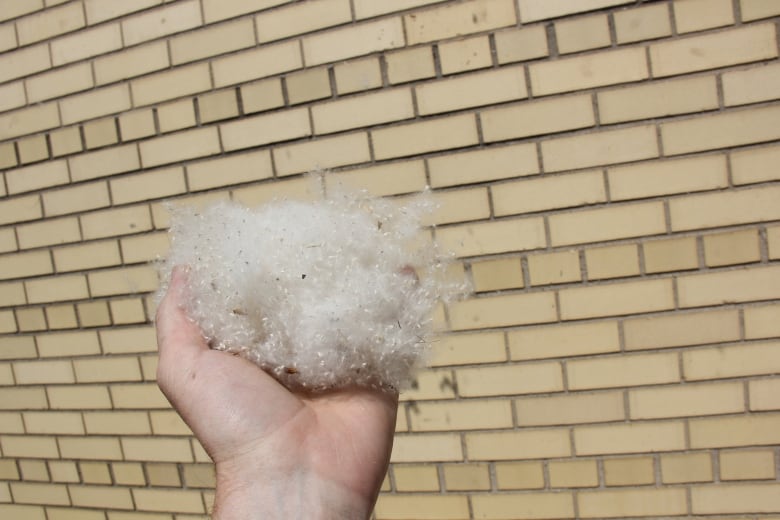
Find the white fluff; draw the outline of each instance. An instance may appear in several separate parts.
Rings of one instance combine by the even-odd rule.
[[[426,350],[426,337],[430,333],[431,313],[436,302],[461,290],[443,281],[444,261],[430,242],[418,240],[422,218],[432,210],[429,198],[424,197],[404,207],[392,202],[343,192],[317,202],[277,201],[257,209],[248,209],[233,203],[220,203],[199,212],[184,208],[174,211],[170,230],[171,252],[161,269],[161,278],[167,281],[174,265],[189,265],[187,313],[201,328],[213,348],[235,352],[261,366],[288,387],[315,391],[350,386],[404,387]]]

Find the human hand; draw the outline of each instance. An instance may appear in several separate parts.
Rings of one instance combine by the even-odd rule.
[[[370,389],[356,388],[310,395],[293,393],[253,363],[229,353],[209,349],[197,325],[190,321],[183,310],[185,271],[177,267],[173,272],[168,291],[157,310],[157,333],[159,352],[157,380],[162,391],[194,433],[216,465],[215,520],[294,518],[317,519],[364,519],[369,517],[388,466],[397,409],[397,395]]]

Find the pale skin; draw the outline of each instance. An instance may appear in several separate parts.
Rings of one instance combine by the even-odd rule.
[[[199,329],[183,312],[185,269],[176,268],[166,294],[157,311],[157,332],[159,351],[158,384],[165,395],[192,430],[216,465],[216,492],[213,520],[296,519],[369,519],[388,465],[397,409],[397,393],[359,388],[316,394],[293,393],[255,365],[239,357],[209,348]]]

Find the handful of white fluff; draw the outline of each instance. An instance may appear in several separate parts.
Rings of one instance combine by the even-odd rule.
[[[404,207],[389,201],[342,193],[324,200],[313,202],[277,201],[255,210],[224,202],[198,212],[184,208],[173,211],[170,255],[162,265],[162,279],[167,281],[174,265],[189,265],[186,312],[200,327],[213,348],[237,353],[261,366],[287,387],[314,391],[349,386],[401,387],[407,384],[426,349],[433,308],[437,302],[458,290],[443,281],[444,263],[430,240],[420,240],[421,219],[432,210],[425,197]]]

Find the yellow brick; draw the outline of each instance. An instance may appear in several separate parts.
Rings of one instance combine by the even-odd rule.
[[[38,223],[17,227],[17,233],[20,248],[24,249],[60,243],[66,243],[78,241],[81,237],[77,220],[75,217],[52,220],[48,220]]]
[[[539,462],[508,462],[506,463],[495,463],[495,470],[496,480],[499,489],[542,489],[545,485],[542,464]]]
[[[132,206],[119,209],[108,210],[86,214],[80,217],[84,239],[92,239],[143,232],[151,229],[151,219],[148,206]]]
[[[754,411],[761,410],[775,410],[780,409],[780,383],[780,379],[773,379],[751,380],[748,384],[750,400],[749,409]]]
[[[623,315],[674,309],[674,296],[671,280],[644,280],[642,281],[578,288],[564,289],[559,292],[561,318],[565,320],[598,317]],[[641,299],[637,298],[636,294],[643,294]]]
[[[84,483],[97,484],[111,484],[111,477],[108,469],[108,465],[104,463],[92,462],[81,462],[79,466]]]
[[[473,115],[466,114],[445,119],[434,120],[377,130],[372,133],[375,155],[377,159],[385,159],[406,156],[476,144],[478,140],[477,131]]]
[[[694,192],[727,187],[728,183],[725,155],[710,155],[701,157],[650,162],[608,169],[610,192],[613,200],[621,200],[641,198],[658,195]]]
[[[102,267],[121,264],[121,260],[117,243],[113,241],[107,242],[95,242],[64,248],[58,248],[53,251],[54,262],[58,272],[63,272]]]
[[[0,389],[0,408],[4,410],[44,409],[47,408],[46,395],[42,388],[4,388]],[[11,456],[6,451],[5,456]]]
[[[780,8],[776,3],[771,0],[740,0],[741,13],[743,21],[750,21],[762,18],[766,18],[775,15],[780,14]]]
[[[670,417],[683,417],[692,416],[744,412],[745,402],[742,384],[738,383],[725,383],[723,384],[689,385],[674,387],[632,390],[628,393],[629,399],[630,415],[632,419],[652,419]]]
[[[190,190],[197,191],[227,185],[244,183],[271,177],[273,173],[272,169],[270,153],[264,149],[263,151],[255,152],[192,164],[187,167],[187,177]]]
[[[21,520],[45,520],[46,516],[43,507],[37,506],[10,504],[0,504],[0,512],[4,517],[15,518]]]
[[[378,520],[392,519],[397,520],[443,520],[447,519],[456,520],[466,519],[470,518],[468,502],[466,496],[448,495],[410,495],[396,496],[387,494],[381,496],[377,502],[374,512]]]
[[[335,26],[351,21],[351,14],[349,2],[345,0],[318,0],[298,6],[292,6],[271,11],[257,15],[255,19],[259,42],[263,43],[280,39],[290,36],[311,32],[322,28]]]
[[[50,38],[57,35],[77,30],[85,25],[83,9],[80,4],[74,3],[58,8],[48,9],[38,14],[22,18],[16,22],[17,33],[20,45],[25,45]]]
[[[775,479],[775,470],[774,453],[770,450],[741,450],[737,451],[720,451],[720,472],[722,480],[738,480],[771,479]]]
[[[73,182],[103,177],[138,169],[140,165],[136,144],[122,146],[75,156],[68,160]]]
[[[652,273],[674,271],[688,269],[694,269],[698,267],[698,256],[696,242],[695,238],[681,238],[679,239],[667,239],[645,242],[643,246],[645,261],[645,268],[648,273]]]
[[[248,114],[282,106],[285,104],[280,79],[271,79],[244,85],[240,89],[244,113]]]
[[[358,133],[278,147],[273,152],[275,166],[278,175],[283,176],[366,162],[370,161],[370,153],[368,136],[364,133]]]
[[[523,287],[523,274],[519,258],[503,258],[477,262],[471,263],[471,268],[475,292],[491,291],[514,288],[519,288]]]
[[[71,505],[67,490],[66,485],[54,484],[30,483],[21,482],[17,483],[11,483],[11,489],[15,500],[21,503],[34,504],[61,505]]]
[[[432,343],[432,352],[430,366],[439,366],[468,364],[480,362],[497,362],[506,361],[505,347],[503,333],[478,333],[476,334],[463,334],[437,337]]]
[[[568,431],[560,429],[536,430],[493,433],[475,433],[465,434],[466,449],[470,460],[505,460],[562,457],[571,456],[571,446]]]
[[[546,31],[543,25],[535,25],[518,30],[514,29],[495,32],[495,39],[496,53],[499,64],[503,64],[528,60],[548,56],[549,52]]]
[[[0,446],[2,446],[4,457],[10,457],[41,458],[59,458],[56,440],[52,437],[47,437],[26,435],[24,436],[0,436]]]
[[[680,380],[679,368],[676,354],[642,354],[571,361],[567,362],[567,375],[570,389],[576,390],[585,389],[635,386],[649,384],[675,383]]]
[[[14,385],[14,370],[12,370],[12,365],[9,363],[0,364],[0,385]],[[18,381],[19,384],[23,383],[22,381]],[[16,366],[16,364],[13,365]]]
[[[0,477],[4,480],[19,480],[20,478],[19,469],[15,460],[7,459],[3,459],[0,463]]]
[[[51,68],[51,61],[48,49],[48,45],[46,43],[6,53],[0,59],[0,81],[5,82],[9,80],[30,75]]]
[[[133,509],[133,502],[128,489],[109,486],[71,485],[68,486],[72,504],[76,506],[94,508]]]
[[[465,71],[490,67],[492,64],[492,59],[489,39],[486,35],[477,37],[457,40],[439,44],[439,57],[442,74],[446,75],[453,74]]]
[[[493,198],[495,216],[501,216],[513,214],[524,214],[551,209],[584,205],[606,201],[603,175],[600,171],[592,170],[569,175],[527,179],[510,183],[494,185],[491,189]]]
[[[106,118],[100,120],[87,123],[83,127],[86,146],[89,150],[117,143],[119,139],[115,118]]]
[[[167,100],[185,95],[211,90],[211,79],[208,64],[203,63],[175,69],[170,71],[155,74],[131,81],[131,87],[134,105],[138,107]]]
[[[183,168],[175,167],[135,175],[112,180],[109,183],[114,204],[122,204],[144,200],[166,197],[186,192]],[[142,143],[142,154],[145,152]]]
[[[523,23],[551,18],[614,6],[618,5],[631,3],[631,0],[582,0],[576,3],[562,2],[548,2],[537,0],[520,0],[519,4],[521,14],[520,18]]]
[[[524,360],[574,356],[610,352],[617,352],[619,348],[618,328],[616,322],[599,322],[563,326],[559,325],[533,328],[526,328],[509,332],[508,337],[511,359],[516,360]]]
[[[191,32],[171,39],[170,43],[172,64],[177,65],[253,46],[255,42],[254,28],[251,19],[243,19],[234,22],[213,26],[206,29]]]
[[[105,435],[109,434],[120,435],[136,435],[151,434],[151,429],[147,413],[145,412],[84,412],[84,423],[87,433],[91,435]]]
[[[198,26],[202,24],[199,2],[195,1],[185,1],[164,9],[152,9],[143,14],[132,17],[124,18],[122,22],[122,29],[125,45],[132,45],[170,34],[187,30]]]
[[[57,103],[50,103],[26,108],[0,116],[0,139],[5,140],[27,134],[38,132],[56,127],[60,125],[60,118],[57,109]]]
[[[76,187],[53,191],[48,191],[43,194],[43,206],[47,216],[54,216],[108,206],[110,203],[106,183],[102,182],[85,184]]]
[[[206,123],[234,117],[238,115],[238,107],[235,90],[225,90],[208,94],[198,97],[198,102],[200,118],[202,122]]]
[[[362,189],[374,196],[383,196],[422,191],[426,186],[425,169],[423,161],[406,161],[365,168],[360,168],[326,174],[324,178],[326,189],[330,190],[336,187],[346,186],[355,189]]]
[[[780,342],[774,342],[770,341],[745,345],[738,344],[733,346],[701,349],[683,353],[682,359],[685,376],[687,380],[700,380],[776,373],[780,360]]]
[[[517,22],[513,2],[506,0],[480,0],[466,2],[456,5],[447,5],[403,16],[409,45],[427,42],[484,31],[501,27],[512,26]]]
[[[57,482],[79,482],[80,479],[77,468],[75,463],[68,461],[49,461],[48,465],[51,476],[51,480]]]
[[[443,466],[443,474],[445,486],[448,491],[485,490],[490,490],[490,478],[488,465],[484,464],[458,464],[456,465],[447,465]]]
[[[580,514],[583,518],[608,517],[625,517],[632,516],[645,517],[686,514],[687,510],[686,490],[680,488],[672,489],[634,489],[630,490],[583,492],[577,495]]]
[[[157,350],[155,330],[152,326],[142,326],[141,327],[119,328],[99,331],[100,339],[104,354],[115,354],[141,352],[154,352]]]
[[[49,402],[52,409],[72,409],[76,410],[87,409],[102,409],[111,408],[111,401],[107,389],[102,386],[76,385],[54,387],[48,386],[47,391]]]
[[[78,313],[81,325],[85,327],[91,327],[105,325],[110,325],[111,322],[108,307],[105,302],[99,301],[93,301],[95,302],[82,303],[77,305]]]
[[[429,370],[420,372],[415,376],[410,388],[404,389],[399,399],[403,402],[412,401],[451,399],[455,397],[455,389],[453,383],[453,376],[451,370]]]
[[[625,348],[628,350],[665,348],[732,341],[738,340],[740,336],[738,312],[729,310],[725,310],[662,316],[657,317],[632,319],[624,321]]]
[[[126,460],[154,461],[165,462],[191,462],[193,461],[191,448],[187,439],[173,438],[159,438],[125,437],[121,441]]]
[[[747,184],[775,180],[779,178],[776,169],[774,165],[780,157],[780,147],[774,146],[758,149],[751,149],[731,154],[732,177],[735,184]]]
[[[15,108],[21,107],[27,104],[25,93],[24,83],[21,81],[10,83],[0,87],[0,111],[6,111]],[[6,146],[10,145],[12,149],[12,143],[7,143]]]
[[[27,80],[26,85],[29,102],[37,102],[88,89],[93,86],[91,67],[87,62],[69,67],[61,68],[53,72],[38,75]]]
[[[624,404],[622,392],[603,392],[592,394],[573,394],[519,399],[515,401],[518,425],[523,427],[589,423],[617,421],[625,419]]]
[[[406,49],[388,53],[384,56],[387,64],[387,73],[390,84],[396,84],[428,78],[434,77],[436,73],[433,58],[432,49],[429,47],[415,47],[417,48]]]
[[[157,385],[153,384],[142,384],[112,385],[110,388],[112,401],[115,408],[130,409],[168,409],[170,405],[167,400],[158,388]]]
[[[692,513],[697,514],[719,514],[757,512],[776,512],[780,506],[780,490],[776,484],[753,484],[749,485],[723,485],[704,487],[695,487],[691,489],[691,495]]]
[[[67,458],[91,460],[121,460],[122,458],[119,441],[115,438],[107,437],[92,437],[62,437],[57,440],[59,445],[62,457]]]
[[[530,219],[518,219],[461,225],[444,228],[437,230],[437,240],[444,249],[451,252],[460,257],[474,256],[478,255],[535,249],[544,247],[546,242],[544,234],[543,223],[539,217]]]
[[[37,219],[42,216],[40,198],[36,195],[30,195],[32,196],[18,197],[8,200],[0,201],[0,224],[4,224],[20,222]]]
[[[680,307],[693,307],[697,306],[770,299],[776,298],[780,291],[777,274],[780,270],[777,266],[771,266],[725,272],[715,272],[702,275],[692,275],[680,277],[678,281]]]
[[[15,362],[13,366],[16,382],[21,385],[28,384],[46,384],[69,383],[75,382],[72,364],[68,361],[29,361],[27,362]]]
[[[56,333],[43,334],[36,337],[36,340],[40,357],[56,357],[90,355],[100,354],[100,347],[96,333],[92,331],[77,331],[79,332]]]
[[[558,461],[550,461],[548,467],[550,483],[551,487],[565,488],[588,487],[597,487],[599,484],[599,478],[597,465],[595,460],[562,460]]]
[[[472,505],[475,517],[491,519],[540,518],[568,518],[574,516],[574,500],[571,493],[528,493],[524,494],[500,494],[476,495],[472,497]],[[519,511],[523,516],[517,516]]]
[[[111,464],[112,471],[116,483],[122,485],[129,485],[142,486],[146,484],[142,466],[140,463],[123,463],[117,462]]]
[[[122,38],[119,23],[105,25],[92,29],[81,31],[73,35],[51,41],[51,47],[52,61],[54,66],[65,64],[108,53],[122,48]]]
[[[118,4],[104,2],[100,0],[85,0],[85,8],[87,20],[90,25],[103,21],[119,17],[126,14],[159,4],[162,0],[138,0],[130,4],[126,4],[122,3]]]
[[[768,65],[745,70],[726,73],[722,76],[724,96],[724,102],[726,106],[747,104],[776,99],[778,88],[780,88],[780,65]]]
[[[153,486],[168,486],[181,487],[180,479],[177,466],[172,464],[148,464],[146,467],[149,484]]]
[[[327,98],[332,96],[329,71],[325,68],[314,68],[291,74],[286,77],[286,82],[288,98],[291,105],[298,104],[318,99]]]
[[[574,440],[577,455],[641,453],[664,451],[675,451],[685,449],[685,430],[682,423],[674,422],[650,422],[642,423],[574,427]]]
[[[395,480],[395,486],[397,491],[439,491],[440,489],[438,478],[438,474],[436,466],[407,465],[400,466],[396,465],[393,469]]]
[[[293,41],[272,45],[264,45],[258,48],[245,51],[215,60],[212,65],[215,87],[221,87],[270,76],[280,73],[302,68],[303,64],[299,45],[297,41]]]
[[[585,255],[587,270],[587,275],[589,280],[595,280],[640,275],[638,249],[636,245],[618,245],[620,246],[603,247],[586,250]]]
[[[130,108],[130,93],[127,85],[122,84],[117,86],[99,89],[75,96],[69,97],[59,102],[63,124],[69,124],[124,111]]]
[[[53,272],[50,255],[45,251],[34,252],[4,255],[0,256],[0,279],[20,278],[45,274],[49,274]]]
[[[668,5],[658,4],[614,12],[614,18],[617,40],[619,44],[652,39],[671,35],[671,26]]]
[[[18,330],[22,332],[31,331],[38,331],[47,329],[47,327],[43,311],[41,308],[32,308],[28,309],[16,309],[16,322],[18,325]],[[10,321],[13,321],[13,313],[9,312],[7,313]],[[7,327],[14,332],[16,332],[16,327]]]
[[[131,48],[121,52],[97,58],[94,63],[95,77],[98,86],[120,80],[134,77],[151,72],[167,68],[170,64],[168,55],[166,42],[155,42],[150,44]]]
[[[655,126],[642,126],[626,129],[621,129],[554,139],[543,141],[541,147],[545,170],[549,172],[554,172],[610,164],[614,164],[652,158],[658,156],[658,147]]]
[[[41,278],[25,282],[26,291],[29,303],[57,302],[66,300],[87,298],[88,294],[85,277],[81,275],[65,276],[60,275],[54,278]]]
[[[141,380],[141,376],[137,358],[133,357],[111,357],[109,358],[101,358],[80,360],[80,359],[74,361],[74,368],[78,383],[112,382],[129,381],[136,381]]]
[[[80,412],[24,412],[24,420],[27,432],[35,434],[51,434],[84,435],[84,427]]]
[[[410,415],[412,431],[444,431],[486,429],[511,428],[513,424],[510,402],[504,401],[491,401],[469,400],[469,401],[445,403],[419,403],[411,409]]]
[[[547,362],[525,365],[515,365],[484,368],[464,368],[456,371],[456,376],[458,380],[458,394],[465,397],[500,395],[518,395],[522,394],[554,392],[563,390],[563,383],[560,363],[554,362]]]
[[[17,323],[14,319],[14,313],[9,310],[0,312],[0,332],[5,333],[13,333],[19,330],[23,331],[24,329],[17,327]],[[45,323],[40,327],[45,329]]]
[[[593,114],[592,101],[590,96],[569,96],[561,99],[545,100],[526,103],[516,106],[485,111],[480,115],[483,127],[484,139],[489,142],[550,133],[593,126],[595,122]]]
[[[160,106],[157,110],[160,133],[166,133],[184,128],[192,127],[196,125],[195,111],[192,99],[187,98],[182,100],[177,101]]]
[[[606,47],[610,46],[611,42],[607,16],[605,15],[596,15],[576,19],[559,21],[554,24],[556,37],[559,53],[566,54],[586,50]]]
[[[452,153],[428,159],[432,187],[441,187],[529,175],[537,173],[539,167],[535,146],[526,144],[498,147],[493,147],[482,150],[459,153]]]
[[[666,229],[666,225],[663,205],[658,201],[639,204],[615,206],[571,213],[556,215],[549,218],[550,231],[553,246],[593,242],[659,234],[664,233]]]
[[[676,454],[662,455],[660,459],[661,473],[663,482],[667,484],[671,484],[693,482],[708,482],[713,480],[712,460],[709,453],[692,453],[690,454]]]
[[[230,151],[298,138],[310,135],[311,131],[307,109],[296,109],[278,113],[250,118],[221,125],[220,132],[224,149]]]
[[[581,276],[578,251],[563,251],[554,253],[545,253],[534,255],[528,257],[528,266],[531,285],[546,285],[558,283],[563,283],[575,281],[579,281]]]
[[[391,459],[393,463],[413,462],[462,461],[463,457],[460,436],[450,434],[430,434],[418,435],[396,435],[393,445]]]
[[[378,3],[371,0],[357,0],[354,2],[356,19],[371,18],[383,14],[400,11],[412,8],[441,2],[443,0],[398,0],[388,4]]]
[[[696,71],[722,67],[777,57],[776,35],[773,26],[765,24],[734,29],[714,34],[710,34],[650,45],[650,58],[654,77],[661,77]]]
[[[452,304],[450,308],[450,318],[453,330],[462,330],[542,323],[549,323],[557,320],[556,313],[556,305],[552,292],[527,294],[493,296],[467,300]]]
[[[29,481],[49,481],[49,477],[45,461],[39,460],[19,460],[19,469],[21,470],[22,480]],[[17,478],[13,480],[18,480],[18,476]]]
[[[32,1],[22,3],[12,2],[4,4],[4,10],[2,14],[0,14],[0,20],[8,20],[14,18],[42,9],[44,6],[42,0],[30,0]]]
[[[757,262],[761,259],[759,244],[759,236],[757,230],[747,230],[704,236],[704,245],[705,261],[708,266],[718,266]]]
[[[17,142],[17,146],[19,157],[19,161],[22,163],[27,163],[36,162],[48,158],[48,151],[45,136],[41,135],[24,138]]]
[[[55,306],[46,307],[46,314],[50,330],[77,328],[78,325],[75,310],[72,305],[59,305]]]
[[[685,33],[729,25],[734,25],[734,20],[732,3],[728,0],[685,0],[672,3],[678,33]]]
[[[125,298],[127,299],[113,300],[109,302],[114,324],[121,324],[140,323],[146,321],[146,316],[142,300],[134,298]]]
[[[406,119],[414,117],[411,92],[405,89],[397,89],[333,102],[319,105],[312,108],[312,116],[314,123],[315,132],[319,134],[329,133]]]
[[[156,133],[153,114],[151,109],[145,109],[125,113],[119,116],[119,123],[121,135],[124,141],[137,139],[143,137],[147,137]]]
[[[287,3],[287,0],[204,0],[203,5],[204,18],[206,23],[210,23],[267,8]]]
[[[125,264],[139,263],[152,261],[161,257],[167,253],[169,245],[168,237],[166,233],[156,233],[135,237],[131,237],[120,239],[120,244],[122,252],[122,256]]]
[[[183,466],[183,475],[186,486],[190,488],[214,488],[216,479],[214,466],[211,464],[189,464]]]
[[[158,287],[158,279],[155,267],[145,265],[132,267],[89,273],[88,278],[91,293],[93,297],[121,294],[132,294],[155,291]]]

